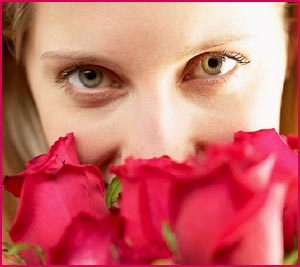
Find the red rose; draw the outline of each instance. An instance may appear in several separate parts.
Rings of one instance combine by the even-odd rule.
[[[20,197],[19,205],[16,217],[10,231],[10,236],[14,242],[24,242],[39,246],[47,253],[49,249],[56,245],[67,227],[79,213],[84,212],[91,214],[100,220],[109,213],[106,207],[104,199],[104,184],[102,178],[101,173],[97,167],[90,165],[80,165],[78,161],[74,143],[73,134],[69,134],[65,137],[60,139],[52,146],[47,154],[37,157],[28,163],[25,171],[15,176],[9,176],[5,178],[4,184],[6,189],[15,195]],[[26,257],[27,263],[32,263],[37,259]]]
[[[294,238],[297,232],[298,218],[298,161],[296,155],[298,151],[298,137],[291,135],[279,137],[277,133],[273,130],[260,130],[260,131],[249,133],[240,132],[236,134],[235,139],[236,142],[248,142],[256,149],[274,154],[275,156],[275,164],[272,175],[273,179],[285,179],[288,185],[288,189],[285,200],[283,215],[284,249],[288,252],[292,251],[294,247]]]
[[[291,250],[297,225],[298,179],[298,170],[295,137],[281,137],[273,130],[263,130],[250,133],[240,132],[236,134],[234,144],[212,145],[207,147],[203,157],[193,157],[182,163],[175,162],[166,156],[147,160],[128,158],[124,165],[111,167],[110,171],[118,175],[122,185],[121,197],[118,202],[120,209],[114,207],[109,210],[105,207],[104,194],[104,185],[100,171],[96,166],[79,164],[72,133],[59,139],[46,154],[35,158],[28,163],[25,170],[18,175],[6,177],[4,182],[5,188],[21,200],[10,234],[14,242],[24,242],[40,246],[46,254],[47,264],[149,264],[160,259],[170,262],[188,264],[281,264],[283,253],[283,239],[286,250]],[[176,237],[177,249],[166,241],[162,229],[165,222],[169,223]],[[32,264],[41,262],[28,250],[24,258]]]
[[[298,219],[298,180],[296,176],[290,183],[286,198],[283,216],[284,230],[283,228],[284,234],[284,241],[285,251],[290,252],[294,249],[294,239],[297,233]],[[298,153],[298,137],[289,134],[286,141],[291,149],[295,150],[295,153]]]
[[[170,258],[171,254],[166,245],[161,235],[162,223],[170,220],[169,213],[170,200],[168,195],[172,184],[173,171],[176,175],[180,175],[180,170],[184,175],[187,171],[185,165],[183,170],[180,169],[181,165],[174,163],[167,157],[163,157],[158,159],[142,160],[135,160],[129,157],[123,166],[112,166],[110,171],[115,174],[120,178],[122,186],[122,195],[119,203],[121,214],[125,219],[124,234],[124,238],[128,246],[120,247],[120,261],[127,264],[148,264],[157,259],[166,258]]]
[[[23,183],[26,175],[35,174],[41,171],[45,171],[50,172],[53,170],[54,172],[61,168],[65,164],[71,164],[78,165],[79,161],[74,143],[74,139],[73,134],[69,133],[64,137],[60,137],[50,148],[49,153],[38,156],[27,162],[25,170],[20,173],[16,175],[6,177],[4,181],[4,185],[6,190],[12,193],[15,197],[20,197],[21,192]]]
[[[177,181],[174,189],[172,210],[174,230],[176,235],[180,252],[184,263],[189,264],[279,264],[282,258],[281,217],[285,190],[285,186],[272,186],[268,182],[273,165],[272,159],[267,159],[258,164],[250,167],[239,174],[238,166],[241,162],[236,161],[236,170],[226,162],[220,166],[216,164],[216,169],[207,175],[200,175],[198,180],[188,178],[184,181]],[[270,256],[270,252],[277,252]],[[272,222],[271,228],[268,222]]]
[[[162,225],[163,221],[169,221],[176,235],[179,252],[176,259],[178,263],[191,264],[281,264],[283,253],[282,220],[283,210],[287,189],[297,177],[297,158],[295,154],[273,129],[250,133],[238,132],[234,144],[212,145],[207,147],[204,159],[192,158],[182,164],[173,162],[170,158],[166,157],[143,160],[126,159],[125,165],[112,167],[111,172],[119,175],[122,185],[122,196],[120,202],[121,213],[125,218],[125,237],[131,245],[126,249],[122,250],[124,263],[129,263],[133,259],[140,263],[149,263],[156,258],[171,258],[170,253],[162,236]]]
[[[297,232],[298,220],[298,180],[294,180],[294,182],[289,185],[289,187],[286,198],[285,203],[283,214],[283,223],[284,241],[284,245],[285,251],[290,252],[294,249],[294,239],[298,231]]]
[[[93,265],[114,264],[118,263],[118,256],[116,253],[116,249],[112,246],[120,237],[122,233],[123,220],[120,216],[110,215],[98,220],[97,218],[85,213],[79,213],[79,215],[73,219],[70,225],[66,229],[57,246],[49,252],[46,262],[49,264],[72,265]]]

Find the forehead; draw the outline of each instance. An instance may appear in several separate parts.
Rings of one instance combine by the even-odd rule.
[[[228,36],[241,35],[241,36],[254,35],[263,37],[274,25],[279,24],[280,19],[279,5],[272,3],[123,3],[35,3],[35,14],[33,28],[34,38],[39,43],[38,47],[42,50],[55,50],[67,48],[75,50],[82,50],[83,46],[86,50],[105,49],[115,52],[120,51],[125,54],[138,46],[139,50],[152,55],[154,51],[159,59],[163,55],[159,52],[168,50],[171,54],[196,46],[200,43],[213,41],[217,38],[221,41]]]

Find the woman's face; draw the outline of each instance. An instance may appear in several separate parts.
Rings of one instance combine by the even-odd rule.
[[[97,164],[104,172],[111,163],[119,164],[129,155],[144,158],[149,158],[166,154],[177,160],[182,160],[188,156],[199,152],[206,143],[231,140],[237,130],[253,131],[263,128],[278,128],[281,98],[286,66],[286,45],[281,4],[275,3],[56,3],[34,3],[34,17],[27,42],[26,65],[29,82],[49,144],[59,137],[69,132],[74,132],[81,162]]]

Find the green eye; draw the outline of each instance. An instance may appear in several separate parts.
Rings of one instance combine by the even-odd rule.
[[[103,72],[99,70],[93,69],[80,69],[78,75],[79,80],[85,87],[89,88],[93,88],[98,86],[102,83],[103,79]]]
[[[224,61],[224,57],[222,56],[208,56],[201,60],[201,66],[203,70],[206,74],[212,75],[216,75],[221,73],[222,67]]]
[[[191,62],[188,68],[189,72],[185,75],[184,80],[202,79],[207,80],[214,80],[221,76],[228,75],[232,72],[240,65],[245,65],[251,62],[249,60],[239,53],[237,53],[222,51],[224,52],[207,52],[200,55],[194,58]]]

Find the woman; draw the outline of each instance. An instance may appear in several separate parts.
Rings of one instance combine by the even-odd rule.
[[[129,155],[142,158],[149,158],[166,154],[179,161],[190,155],[199,153],[205,144],[213,142],[229,142],[237,130],[252,131],[264,128],[274,128],[284,134],[297,132],[297,5],[284,3],[75,3],[4,3],[3,8],[4,23],[3,82],[3,171],[7,175],[20,171],[27,160],[46,151],[48,146],[59,137],[73,131],[81,163],[93,163],[102,170],[108,182],[110,178],[107,171],[109,164],[119,164]],[[5,195],[3,224],[10,225],[15,212],[9,197]]]

